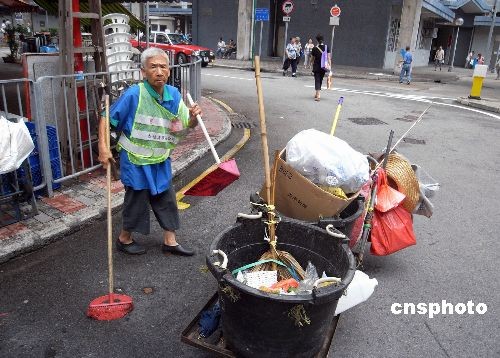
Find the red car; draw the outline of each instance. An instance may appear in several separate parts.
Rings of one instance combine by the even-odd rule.
[[[206,67],[211,62],[215,61],[215,54],[213,50],[193,44],[192,42],[187,39],[184,35],[172,33],[156,32],[151,32],[149,42],[150,47],[157,47],[170,52],[174,55],[175,64],[182,64],[188,62],[193,58],[199,57],[202,61],[202,67]],[[144,34],[139,41],[132,39],[130,41],[133,47],[137,48],[141,53],[146,47],[146,39]]]

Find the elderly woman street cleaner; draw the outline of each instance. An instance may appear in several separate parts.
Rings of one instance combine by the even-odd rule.
[[[150,206],[161,227],[164,230],[162,252],[188,256],[194,255],[194,251],[178,244],[175,232],[179,227],[179,219],[175,191],[172,185],[172,175],[170,154],[189,129],[197,125],[196,115],[201,114],[201,110],[197,104],[189,108],[185,105],[179,92],[176,88],[166,84],[170,74],[168,55],[163,50],[156,48],[149,48],[142,53],[141,64],[144,81],[131,87],[110,107],[110,122],[121,134],[118,144],[121,172],[121,180],[125,188],[125,194],[122,215],[122,230],[116,242],[117,250],[130,254],[142,254],[146,252],[145,248],[131,238],[132,231],[146,235],[150,233]],[[113,158],[106,146],[105,135],[105,118],[101,118],[99,125],[99,161],[105,168]]]

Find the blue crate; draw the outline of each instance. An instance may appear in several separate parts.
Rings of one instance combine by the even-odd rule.
[[[31,122],[24,122],[34,142],[35,148],[28,158],[28,160],[32,176],[32,180],[33,186],[41,185],[42,179],[42,174],[40,164],[39,152],[35,124]],[[47,126],[46,125],[49,145],[49,156],[51,164],[53,179],[58,179],[62,177],[60,156],[58,144],[57,132],[55,126]],[[6,176],[2,175],[4,193],[7,194],[12,193],[12,189],[11,189]],[[17,170],[19,180],[23,180],[25,177],[24,169],[21,168]],[[62,186],[58,183],[54,183],[51,187],[56,190]]]

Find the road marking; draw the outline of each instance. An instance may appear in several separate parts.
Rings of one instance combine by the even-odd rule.
[[[192,187],[199,182],[206,176],[212,172],[217,169],[218,165],[219,164],[215,163],[194,179],[178,191],[176,193],[176,197],[177,205],[179,210],[184,210],[190,207],[190,204],[180,201],[185,197],[184,193]],[[250,129],[245,128],[243,136],[235,146],[234,146],[220,158],[222,162],[226,161],[233,157],[246,143],[249,139],[251,134]],[[221,105],[230,113],[234,113],[231,107],[219,100],[215,99],[211,97],[207,97]]]
[[[448,103],[438,102],[433,100],[456,100],[453,98],[413,95],[409,94],[408,95],[396,93],[361,90],[342,88],[337,88],[335,87],[329,90],[340,92],[360,94],[382,97],[386,97],[407,100],[426,103],[431,103],[437,105],[446,106],[470,111],[481,114],[500,120],[500,116],[489,112],[465,106]],[[305,85],[305,87],[314,88],[314,86],[310,85]],[[326,87],[321,88],[326,90]]]
[[[224,108],[231,114],[235,113],[234,112],[232,108],[225,103],[215,98],[209,96],[206,98],[208,98],[213,101],[217,103],[223,107]]]
[[[217,77],[233,79],[242,80],[252,81],[255,79],[253,78],[245,78],[237,77],[222,75],[210,74],[206,73],[202,73],[202,75],[206,76],[210,76]]]

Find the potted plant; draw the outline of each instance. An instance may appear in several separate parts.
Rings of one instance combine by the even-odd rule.
[[[19,24],[15,26],[9,25],[5,29],[7,36],[7,42],[10,51],[10,55],[3,57],[4,63],[14,63],[19,62],[19,42],[24,36],[24,35],[28,33],[28,29],[24,26]],[[19,40],[16,38],[16,34],[19,34]]]

